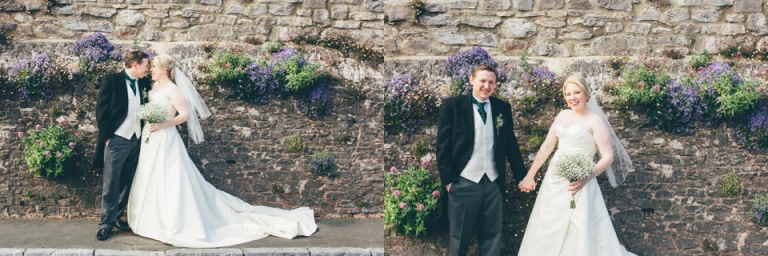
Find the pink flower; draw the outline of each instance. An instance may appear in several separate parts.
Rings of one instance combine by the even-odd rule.
[[[39,143],[40,147],[43,147],[47,144],[45,142],[41,142]]]
[[[429,164],[429,160],[424,159],[424,160],[421,161],[421,165],[424,166],[428,165]]]
[[[35,124],[35,129],[38,130],[42,128],[43,127],[39,124],[37,124],[36,126]]]
[[[402,194],[402,191],[398,190],[395,190],[393,193],[394,196],[397,197]]]
[[[27,127],[31,126],[32,123],[30,122],[29,121],[26,125]]]
[[[413,158],[411,157],[408,158],[408,163],[412,163],[413,162]]]
[[[419,203],[416,203],[416,204],[418,211],[423,211],[425,207],[425,206]]]
[[[18,132],[18,137],[20,137],[20,138],[25,136],[25,133],[23,132]]]
[[[741,51],[737,51],[736,56],[738,58],[742,57],[742,55]]]
[[[57,154],[57,157],[63,157],[63,154],[61,152],[57,152],[56,156]]]
[[[395,167],[393,165],[390,169],[390,173],[399,173],[399,170]]]
[[[78,133],[77,131],[75,134],[76,137],[79,137],[80,135],[79,131]]]
[[[242,71],[242,67],[238,67],[236,70],[237,72],[241,72]]]
[[[393,187],[391,187],[389,188],[390,192],[394,192],[395,190],[395,188]]]
[[[226,63],[225,66],[225,68],[230,68],[231,67],[231,63]]]
[[[406,209],[407,208],[407,204],[403,202],[400,203],[400,208],[402,209]]]
[[[45,155],[50,155],[50,151],[45,151]]]
[[[667,56],[665,55],[663,55],[662,59],[665,60],[667,60]]]
[[[654,91],[659,92],[660,91],[660,87],[658,84],[654,86],[653,89]]]
[[[746,90],[748,92],[752,92],[752,89],[748,87]]]
[[[432,193],[433,198],[434,197],[438,197],[440,196],[440,192],[438,190],[434,190]]]
[[[69,142],[68,146],[71,148],[74,148],[75,144],[74,142]]]
[[[644,86],[644,81],[639,81],[638,84],[639,88],[640,87]]]
[[[766,89],[765,86],[761,86],[763,87],[758,88],[758,92],[762,94],[763,93],[764,93]]]

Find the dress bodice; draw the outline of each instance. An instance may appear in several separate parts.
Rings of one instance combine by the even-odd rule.
[[[592,158],[596,152],[597,148],[593,136],[585,127],[578,124],[572,124],[567,127],[558,122],[555,127],[558,138],[558,151],[554,154],[575,153],[586,153]]]
[[[175,115],[177,111],[170,100],[169,96],[164,92],[160,91],[156,92],[150,91],[148,95],[149,99],[149,103],[150,102],[158,104],[167,105],[169,110],[172,114],[172,116]]]

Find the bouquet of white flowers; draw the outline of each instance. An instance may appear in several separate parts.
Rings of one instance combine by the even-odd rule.
[[[152,102],[141,105],[138,110],[138,114],[139,118],[145,120],[149,123],[160,123],[164,122],[172,117],[171,112],[167,104],[162,104]],[[149,138],[149,134],[144,142],[148,144]]]
[[[555,168],[555,174],[572,182],[592,176],[594,172],[594,162],[585,154],[567,154],[558,156],[554,162]],[[575,201],[573,195],[570,206],[571,209],[575,209]]]

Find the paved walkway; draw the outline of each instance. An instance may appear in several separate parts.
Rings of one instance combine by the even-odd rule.
[[[291,240],[272,237],[219,249],[188,249],[175,247],[150,239],[141,237],[132,233],[120,232],[115,229],[113,235],[106,241],[96,240],[97,221],[89,220],[49,220],[5,219],[0,221],[0,256],[25,256],[52,255],[63,256],[76,255],[80,256],[91,255],[155,255],[178,256],[242,255],[249,256],[272,255],[368,255],[384,256],[383,219],[316,219],[319,229],[310,237],[298,237]]]

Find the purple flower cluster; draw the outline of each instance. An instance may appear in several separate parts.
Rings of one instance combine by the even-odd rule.
[[[118,63],[122,58],[121,52],[112,45],[102,33],[94,33],[77,40],[73,45],[73,49],[76,56],[80,59],[78,64],[79,72],[83,74],[86,79],[90,79],[99,77],[115,69],[119,69]]]
[[[667,123],[675,125],[670,125],[673,133],[692,134],[695,130],[695,123],[700,120],[703,113],[701,99],[699,96],[700,92],[697,88],[685,86],[678,82],[673,80],[668,84],[667,100],[671,106],[671,107],[667,109],[667,113],[659,115],[667,120]]]
[[[19,88],[22,96],[27,99],[31,100],[40,98],[45,99],[50,99],[54,97],[59,90],[65,88],[69,83],[71,79],[71,74],[65,69],[61,63],[56,60],[51,59],[47,54],[42,54],[32,58],[21,60],[10,70],[8,75],[11,82]]]
[[[279,52],[272,54],[269,66],[273,71],[273,74],[277,82],[275,92],[276,98],[282,98],[290,94],[290,89],[287,87],[289,75],[301,72],[307,64],[307,61],[296,48],[286,48]]]
[[[307,116],[311,118],[318,118],[322,116],[330,114],[333,108],[333,104],[330,96],[327,90],[325,85],[316,85],[309,91],[308,95],[304,96],[297,100],[297,106],[300,112]]]
[[[701,103],[703,113],[702,118],[703,124],[707,126],[711,126],[723,121],[723,115],[719,110],[719,105],[718,101],[722,90],[724,89],[736,87],[742,84],[742,79],[737,73],[732,71],[731,67],[727,63],[717,62],[705,67],[700,67],[698,70],[698,78],[696,85],[702,93],[701,95],[702,101],[702,105]],[[717,91],[719,87],[721,91]]]
[[[396,77],[392,80],[385,83],[386,91],[384,121],[385,129],[385,134],[393,134],[402,131],[409,133],[415,132],[418,128],[435,120],[437,116],[439,100],[437,96],[426,88],[422,88],[411,74],[405,74]]]
[[[231,88],[234,95],[238,95],[238,99],[244,100],[244,101],[256,104],[266,104],[269,102],[269,98],[275,88],[276,84],[273,74],[272,69],[268,67],[263,67],[254,63],[253,63],[248,67],[246,75],[249,81],[233,84]]]
[[[768,226],[768,193],[755,199],[752,203],[752,207],[750,211],[752,219],[755,223],[761,226]]]
[[[768,148],[768,98],[763,98],[758,103],[754,110],[746,116],[745,122],[735,129],[733,129],[732,134],[737,143],[749,150],[757,152],[761,152],[763,150]]]
[[[337,167],[335,161],[335,156],[326,149],[311,156],[309,166],[313,173],[324,176],[333,177],[339,174],[337,172]]]
[[[476,46],[468,50],[459,53],[448,58],[445,65],[446,74],[455,80],[459,80],[459,83],[465,84],[469,88],[465,91],[471,90],[471,86],[469,83],[469,79],[475,66],[479,64],[486,63],[496,68],[498,73],[497,83],[501,83],[505,82],[507,78],[505,72],[499,67],[498,63],[491,58],[487,51],[480,47]]]

